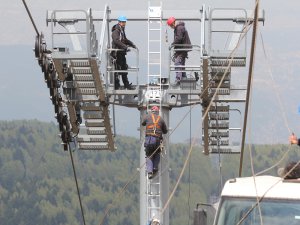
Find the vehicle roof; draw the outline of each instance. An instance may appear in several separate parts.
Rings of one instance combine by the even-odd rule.
[[[265,194],[265,197],[269,198],[286,199],[300,199],[300,194],[299,190],[300,186],[300,179],[284,180],[280,177],[268,176],[257,176],[255,177],[244,177],[232,179],[228,180],[225,184],[221,196],[242,197],[254,197],[261,196]]]

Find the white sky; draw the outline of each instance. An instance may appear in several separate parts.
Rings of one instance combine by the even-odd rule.
[[[148,6],[148,1],[144,0],[139,1],[133,0],[120,1],[120,0],[109,1],[89,0],[82,1],[68,0],[60,1],[62,0],[27,0],[26,2],[30,10],[39,30],[43,31],[46,30],[46,24],[45,20],[46,14],[46,10],[61,9],[84,9],[91,8],[94,10],[103,10],[105,4],[109,2],[109,5],[112,10],[136,10],[141,9],[146,10]],[[34,30],[26,13],[22,0],[0,0],[1,9],[0,7],[1,28],[2,32],[0,38],[0,45],[25,44],[31,44],[35,34]],[[267,29],[281,30],[283,28],[299,28],[299,15],[300,1],[296,0],[283,1],[279,0],[260,0],[260,7],[266,10],[266,21]],[[249,9],[254,8],[255,0],[206,0],[208,1],[190,0],[181,1],[175,0],[162,0],[163,9],[200,9],[203,4],[216,8],[228,7]]]
[[[283,108],[287,114],[289,128],[300,135],[299,117],[298,110],[300,96],[299,91],[300,78],[298,77],[300,54],[300,46],[299,42],[300,38],[300,13],[299,15],[300,4],[300,0],[290,0],[286,1],[278,0],[260,0],[260,8],[265,10],[265,24],[259,28],[264,38],[264,42],[274,75],[275,84],[277,85],[280,95],[283,100]],[[39,86],[35,97],[28,95],[26,97],[26,91],[16,97],[14,93],[9,92],[20,79],[16,77],[7,78],[5,71],[10,71],[10,68],[5,68],[5,64],[1,65],[0,77],[3,82],[0,86],[0,101],[4,101],[6,94],[14,100],[8,103],[22,106],[21,110],[16,107],[16,111],[25,112],[23,113],[10,113],[9,110],[4,112],[0,112],[0,119],[35,118],[45,120],[49,115],[53,116],[53,111],[50,99],[48,102],[43,100],[48,94],[45,84],[42,83],[42,75],[32,52],[29,53],[32,55],[33,73],[27,88],[31,85]],[[103,10],[107,1],[112,10],[123,11],[126,16],[126,10],[147,10],[148,5],[148,1],[144,0],[109,1],[95,0],[41,0],[27,0],[26,2],[39,31],[45,32],[50,29],[46,27],[46,10],[61,9],[84,9]],[[0,11],[1,25],[0,46],[9,46],[17,48],[18,45],[34,46],[35,32],[23,4],[22,0],[0,0]],[[201,9],[202,5],[210,6],[213,8],[222,8],[226,7],[252,9],[254,8],[255,0],[209,0],[205,1],[193,0],[162,0],[163,9],[174,10],[185,9]],[[258,76],[254,82],[261,90],[267,89],[266,94],[271,90],[270,84],[265,78]],[[272,118],[270,121],[266,120],[266,131],[274,128],[278,129],[284,127],[284,123],[274,125]],[[135,42],[136,36],[131,35],[135,33],[136,29],[128,23],[127,28],[127,36]],[[15,64],[22,69],[22,59],[15,57]],[[288,129],[283,128],[281,140],[288,136]],[[258,65],[262,57],[261,55],[256,58]],[[0,59],[7,57],[0,52]],[[263,75],[268,69],[260,69]],[[22,77],[22,82],[26,83],[26,77]],[[256,114],[258,121],[259,116],[262,112]],[[35,115],[29,110],[35,110]],[[272,129],[267,136],[272,135]],[[31,108],[25,108],[29,104]],[[261,46],[258,51],[262,52]],[[24,103],[28,100],[28,104]],[[122,121],[119,123],[126,123]]]

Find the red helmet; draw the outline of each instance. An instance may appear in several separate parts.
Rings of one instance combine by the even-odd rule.
[[[167,25],[171,26],[171,24],[173,24],[176,19],[174,17],[170,17],[167,21]]]
[[[152,106],[151,108],[151,112],[158,112],[159,111],[159,107],[157,106]]]

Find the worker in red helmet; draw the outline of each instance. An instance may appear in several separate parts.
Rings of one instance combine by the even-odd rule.
[[[142,126],[146,126],[145,137],[144,145],[145,149],[146,157],[146,169],[148,174],[148,178],[151,179],[156,175],[158,171],[158,167],[160,160],[160,155],[161,151],[160,144],[163,138],[163,134],[166,134],[168,131],[165,121],[163,120],[159,114],[159,107],[157,106],[152,106],[151,111],[150,113],[143,118],[142,122]]]
[[[170,45],[174,47],[174,54],[172,58],[173,61],[175,66],[176,76],[176,80],[174,84],[179,85],[182,78],[186,77],[186,72],[182,72],[186,69],[184,68],[186,59],[188,56],[188,52],[192,47],[188,32],[185,27],[185,23],[181,21],[177,21],[174,17],[170,17],[167,21],[167,25],[174,29],[174,40],[172,44]]]
[[[119,75],[121,75],[124,86],[125,90],[126,89],[132,90],[133,88],[129,82],[128,78],[128,74],[126,70],[128,69],[126,58],[127,51],[129,51],[128,47],[136,48],[136,47],[133,42],[126,38],[125,29],[127,18],[123,15],[118,17],[118,23],[113,26],[112,29],[112,48],[115,49],[119,49],[116,51],[112,51],[111,54],[113,61],[116,70],[122,70],[125,72],[115,72],[114,74],[115,84],[115,88],[116,90],[120,88],[120,84]]]

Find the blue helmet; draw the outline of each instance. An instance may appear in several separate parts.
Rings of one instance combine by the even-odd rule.
[[[121,16],[118,17],[118,21],[122,22],[126,22],[127,20],[126,16],[121,15]]]

